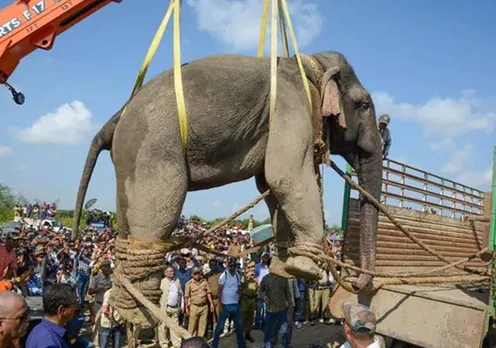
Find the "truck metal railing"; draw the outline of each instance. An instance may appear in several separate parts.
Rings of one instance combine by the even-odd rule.
[[[484,203],[485,193],[480,190],[428,172],[400,162],[390,159],[383,161],[383,181],[381,197],[382,204],[393,206],[445,216],[462,219],[468,216],[479,215],[483,215],[484,211]],[[345,188],[345,204],[346,202],[346,196],[353,198],[358,198],[358,192],[352,188]],[[348,172],[354,180],[357,180],[356,173],[348,166]]]

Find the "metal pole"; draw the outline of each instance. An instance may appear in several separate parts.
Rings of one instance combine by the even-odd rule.
[[[342,221],[341,226],[344,234],[346,234],[348,227],[348,223],[349,207],[350,199],[351,187],[349,183],[345,181],[344,191],[343,198],[342,219]],[[350,164],[347,164],[346,173],[348,175],[351,177],[352,171],[353,170]]]
[[[489,249],[494,252],[496,248],[496,145],[493,150],[493,156],[492,189],[491,197],[492,201],[491,208],[491,214],[489,236]]]

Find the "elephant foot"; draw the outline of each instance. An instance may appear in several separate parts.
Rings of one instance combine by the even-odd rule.
[[[287,272],[296,278],[305,279],[309,281],[317,281],[321,279],[321,270],[313,260],[308,257],[304,256],[297,256],[293,257],[289,257],[286,262],[285,271]]]
[[[270,272],[273,274],[286,278],[293,278],[293,275],[287,272],[285,268],[286,268],[286,264],[280,257],[276,256],[272,256],[271,260],[270,261]]]

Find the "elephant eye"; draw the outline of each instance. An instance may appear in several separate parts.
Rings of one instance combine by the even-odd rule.
[[[366,101],[360,101],[358,104],[358,108],[364,111],[368,110],[370,107],[370,102]]]

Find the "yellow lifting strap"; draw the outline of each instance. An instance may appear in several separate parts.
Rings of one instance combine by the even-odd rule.
[[[258,48],[258,57],[262,57],[264,52],[264,48],[267,28],[270,2],[272,2],[271,31],[271,89],[269,114],[271,119],[275,109],[275,104],[277,84],[277,25],[278,11],[279,3],[284,15],[285,16],[280,18],[280,22],[282,37],[283,48],[286,57],[289,55],[289,50],[287,45],[286,30],[285,26],[287,25],[295,53],[296,60],[301,74],[303,85],[307,96],[310,113],[313,112],[311,95],[308,81],[306,77],[299,51],[295,34],[289,12],[286,0],[265,0],[263,10]]]
[[[174,11],[173,44],[173,58],[174,80],[175,93],[179,119],[181,137],[184,151],[186,152],[187,148],[188,133],[187,124],[187,116],[182,82],[181,67],[180,32],[180,20],[181,0],[171,0],[167,11],[151,43],[136,79],[131,95],[124,108],[121,115],[122,116],[126,110],[130,100],[133,98],[137,91],[141,88],[149,66],[159,46],[164,34],[173,11]]]

